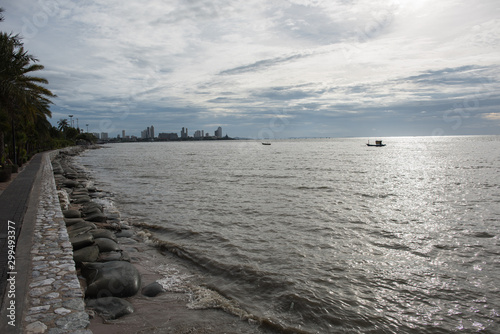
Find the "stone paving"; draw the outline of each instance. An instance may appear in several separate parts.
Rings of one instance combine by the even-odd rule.
[[[44,154],[41,169],[42,186],[31,252],[32,258],[32,278],[28,288],[29,293],[24,314],[24,333],[82,333],[91,334],[90,330],[85,329],[89,324],[89,317],[85,310],[82,290],[76,274],[75,264],[73,258],[73,251],[63,218],[55,183],[49,154]]]

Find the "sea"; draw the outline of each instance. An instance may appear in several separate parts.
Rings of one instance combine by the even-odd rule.
[[[248,316],[281,332],[298,333],[500,333],[500,136],[444,136],[440,137],[383,137],[386,147],[366,147],[367,138],[347,138],[272,140],[270,146],[254,140],[232,140],[109,144],[100,150],[89,150],[78,158],[123,216],[149,233],[163,248],[175,254],[204,273],[204,286],[228,299]]]

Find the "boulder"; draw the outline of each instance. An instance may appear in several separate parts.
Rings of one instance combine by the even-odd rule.
[[[67,226],[67,231],[70,237],[71,238],[72,238],[80,234],[88,232],[91,230],[96,229],[96,226],[92,223],[87,222],[83,221],[85,222],[79,222],[75,224],[68,227]]]
[[[130,262],[130,257],[127,252],[121,251],[113,251],[111,252],[101,252],[98,257],[97,262],[101,262],[120,261],[126,261]]]
[[[107,229],[94,229],[96,230],[91,230],[90,232],[94,237],[95,238],[105,238],[110,239],[114,241],[118,240],[117,239],[114,233],[111,231]]]
[[[110,239],[106,238],[97,238],[93,240],[95,244],[98,245],[100,252],[104,252],[119,251],[120,249],[119,245],[114,241]]]
[[[145,296],[151,297],[155,297],[157,295],[162,292],[165,292],[165,290],[162,285],[157,282],[154,282],[142,288],[141,293]]]
[[[99,204],[94,202],[90,202],[88,203],[84,203],[83,206],[82,210],[84,213],[90,211],[95,208],[98,208],[100,212],[103,212],[103,208],[102,205]]]
[[[103,297],[105,298],[91,299],[86,301],[86,306],[91,309],[95,311],[103,318],[107,320],[111,320],[119,318],[125,315],[130,314],[134,312],[133,306],[127,301],[123,299],[114,297]]]
[[[75,189],[72,194],[75,196],[88,195],[88,190],[85,188],[77,188],[79,189]]]
[[[91,201],[90,197],[86,195],[79,195],[77,196],[72,196],[72,202],[76,204],[81,204],[86,203]]]
[[[63,181],[63,185],[66,187],[71,188],[75,188],[80,184],[77,181],[69,179],[66,179]]]
[[[85,223],[85,221],[81,218],[64,218],[65,223],[67,227],[74,225],[74,224],[82,222]]]
[[[123,230],[115,233],[116,237],[121,238],[129,238],[133,236],[134,236],[134,232],[130,230]]]
[[[85,262],[92,262],[96,261],[99,255],[99,249],[97,245],[93,245],[91,246],[85,247],[77,250],[73,252],[73,258],[77,266],[78,266]]]
[[[99,212],[100,213],[95,213],[88,216],[84,217],[84,220],[92,222],[104,222],[106,221],[106,217],[103,213]]]
[[[72,242],[73,250],[77,250],[91,245],[94,243],[94,238],[92,234],[88,233],[83,233],[71,238],[70,239],[71,244]]]
[[[64,218],[81,218],[81,214],[80,211],[76,210],[64,210],[63,213]]]
[[[111,297],[127,297],[135,295],[141,287],[141,278],[139,273],[135,267],[128,262],[122,261],[110,261],[112,262],[96,263],[87,263],[83,264],[81,272],[87,281],[87,287],[85,293],[86,297],[90,298]]]
[[[82,213],[84,217],[93,215],[97,214],[101,214],[103,213],[102,210],[97,207],[90,207],[86,208],[82,208]]]

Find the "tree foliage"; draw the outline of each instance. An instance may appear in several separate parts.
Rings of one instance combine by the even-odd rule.
[[[55,95],[45,86],[49,83],[46,79],[35,75],[40,71],[44,69],[44,65],[39,64],[37,59],[26,51],[20,37],[11,33],[0,32],[0,164],[8,158],[15,163],[21,164],[32,154],[42,150],[52,149],[74,144],[79,131],[68,126],[67,120],[61,120],[58,128],[53,127],[48,120],[51,116],[50,106]],[[0,7],[0,22],[3,21],[3,9]]]

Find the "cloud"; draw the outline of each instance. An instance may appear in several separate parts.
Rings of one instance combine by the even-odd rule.
[[[77,2],[66,0],[39,1],[17,0],[5,4],[5,22],[0,24],[2,30],[24,33],[27,47],[47,69],[43,73],[57,97],[53,109],[54,121],[71,113],[98,129],[102,119],[107,119],[118,129],[122,127],[132,134],[157,121],[158,131],[173,131],[183,126],[202,129],[205,124],[225,124],[225,128],[235,128],[234,136],[254,136],[277,112],[290,121],[280,135],[294,136],[293,131],[313,135],[331,130],[333,135],[361,135],[373,127],[364,127],[359,124],[377,123],[389,133],[428,134],[437,126],[455,134],[470,131],[491,133],[492,128],[484,122],[494,118],[497,113],[500,70],[500,21],[496,16],[497,1],[487,0],[472,6],[462,0],[424,1],[324,1],[320,0],[260,1],[199,0],[173,1],[152,0],[123,2],[118,0]],[[471,116],[456,131],[443,119],[462,112]]]
[[[247,72],[251,72],[265,70],[271,67],[290,62],[298,60],[311,56],[311,54],[298,54],[294,55],[281,57],[277,57],[270,59],[266,59],[257,61],[251,64],[240,66],[222,71],[218,74],[225,75],[242,74]]]

